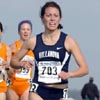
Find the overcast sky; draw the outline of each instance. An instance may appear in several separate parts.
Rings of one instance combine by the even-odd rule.
[[[95,82],[98,86],[100,90],[100,77],[99,79],[100,73],[99,75],[100,71],[100,37],[100,0],[53,0],[55,1],[61,6],[62,12],[62,19],[61,24],[62,24],[64,28],[61,30],[72,36],[78,43],[86,59],[89,66],[89,73],[87,76],[80,78],[69,79],[69,88],[72,89],[81,89],[84,84],[84,83],[88,82],[88,80],[89,76],[93,76],[95,80]],[[41,20],[39,16],[40,10],[44,3],[50,0],[0,0],[0,20],[3,24],[4,26],[4,34],[3,41],[9,45],[17,39],[19,38],[17,28],[18,24],[21,20],[28,19],[32,21],[33,27],[33,34],[37,34],[43,31],[43,26],[41,22]],[[73,70],[77,68],[77,66],[73,58],[73,56],[70,63],[70,70]]]

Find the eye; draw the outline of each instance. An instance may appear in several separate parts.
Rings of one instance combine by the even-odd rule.
[[[45,14],[46,17],[50,17],[52,15],[50,14]]]
[[[59,15],[58,14],[54,14],[55,17],[59,17]]]

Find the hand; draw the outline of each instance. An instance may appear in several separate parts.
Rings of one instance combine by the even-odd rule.
[[[59,78],[60,78],[64,80],[65,80],[71,77],[69,72],[66,72],[62,71],[58,74]]]
[[[22,67],[29,70],[31,67],[32,69],[33,63],[32,61],[31,61],[22,61],[20,62]]]

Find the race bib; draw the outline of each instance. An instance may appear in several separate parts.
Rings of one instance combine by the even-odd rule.
[[[38,63],[38,67],[39,71],[38,76],[39,74],[38,80],[39,82],[48,83],[56,83],[61,82],[61,78],[58,78],[58,75],[61,71],[61,67],[62,69],[61,63],[56,61],[42,61]]]
[[[30,70],[23,68],[22,67],[21,71],[16,73],[16,77],[21,78],[30,79],[31,78],[31,74],[30,76],[31,72],[31,67]],[[22,61],[30,61],[34,62],[34,57],[26,55],[26,56],[23,57]]]
[[[38,87],[38,84],[36,83],[31,83],[30,90],[28,91],[35,92],[36,92]]]
[[[2,69],[2,62],[4,61],[0,56],[0,82],[4,81],[3,80],[3,76]]]
[[[30,79],[31,77],[30,76],[31,70],[32,69],[28,70],[24,68],[22,68],[21,71],[16,73],[16,77],[21,78]]]
[[[63,90],[63,100],[68,100],[68,88],[67,88]]]

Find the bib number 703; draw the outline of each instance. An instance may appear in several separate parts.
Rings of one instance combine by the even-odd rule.
[[[42,67],[43,71],[42,70],[42,75],[46,74],[45,73],[49,75],[57,75],[57,67]]]

